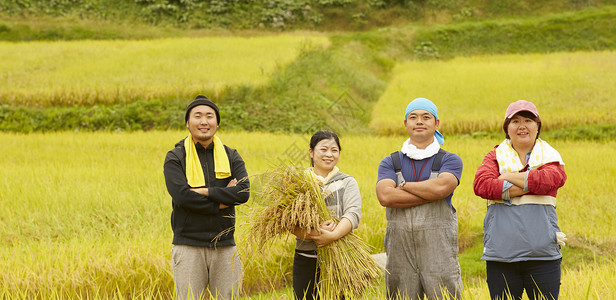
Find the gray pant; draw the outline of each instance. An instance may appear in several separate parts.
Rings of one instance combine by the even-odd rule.
[[[387,229],[385,239],[385,248],[387,253],[386,272],[385,276],[388,299],[423,299],[425,295],[430,299],[442,299],[444,294],[448,294],[449,299],[462,299],[462,283],[460,266],[458,260],[458,227],[456,214],[448,205],[444,199],[414,207],[402,209],[387,208]]]
[[[173,274],[176,286],[176,297],[179,299],[207,299],[210,295],[216,299],[239,299],[239,291],[241,286],[242,274],[242,266],[239,258],[236,252],[236,246],[230,246],[212,248],[181,245],[174,245],[172,249],[172,262]],[[206,291],[209,285],[209,292]]]

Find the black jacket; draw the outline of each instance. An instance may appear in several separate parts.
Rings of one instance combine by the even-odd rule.
[[[173,244],[210,247],[235,245],[234,236],[235,214],[235,205],[245,203],[249,197],[249,183],[244,162],[236,150],[225,146],[225,149],[229,159],[232,175],[224,179],[216,179],[214,169],[213,142],[206,148],[196,142],[196,148],[199,159],[203,167],[206,185],[209,191],[209,197],[191,191],[187,181],[185,169],[186,159],[186,154],[184,146],[184,139],[176,144],[174,148],[167,153],[164,164],[164,173],[167,189],[172,199],[172,206],[171,225],[174,235]],[[225,187],[234,178],[238,180],[238,184],[234,187]],[[230,207],[223,209],[218,209],[220,202]]]

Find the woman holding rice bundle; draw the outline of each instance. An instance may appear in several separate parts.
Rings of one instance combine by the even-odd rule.
[[[487,211],[484,221],[484,247],[482,260],[486,260],[487,282],[492,299],[521,299],[525,289],[529,299],[558,299],[561,275],[561,262],[562,256],[560,249],[566,239],[557,224],[556,197],[558,189],[564,185],[566,178],[563,161],[559,153],[547,143],[539,138],[541,122],[537,109],[533,103],[524,100],[520,100],[510,104],[507,109],[503,126],[507,138],[503,142],[485,156],[481,165],[477,170],[473,184],[475,194],[487,200]]]
[[[319,230],[308,231],[302,228],[296,228],[293,233],[297,238],[293,267],[293,288],[296,299],[314,299],[319,297],[315,285],[319,277],[319,271],[317,267],[317,248],[331,243],[345,236],[359,225],[361,210],[361,197],[358,184],[352,176],[340,172],[336,165],[339,159],[341,148],[338,136],[332,131],[322,130],[315,133],[311,138],[309,151],[312,167],[306,170],[317,180],[322,189],[325,202],[329,211],[340,221],[336,224],[333,220],[328,220],[322,223]]]

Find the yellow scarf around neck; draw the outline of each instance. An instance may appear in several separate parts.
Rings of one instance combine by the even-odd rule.
[[[196,149],[195,144],[190,133],[184,141],[184,145],[186,152],[186,175],[189,186],[194,187],[201,187],[205,186],[205,177],[203,171]],[[213,150],[214,154],[214,161],[216,178],[221,179],[226,178],[231,176],[230,165],[229,160],[222,141],[215,135],[213,138],[214,148]]]

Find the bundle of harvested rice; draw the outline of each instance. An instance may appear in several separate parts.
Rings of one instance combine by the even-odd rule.
[[[260,250],[273,238],[283,235],[287,235],[297,227],[303,228],[307,230],[318,230],[320,225],[327,220],[338,221],[327,208],[321,188],[311,174],[296,166],[289,166],[276,169],[262,175],[267,177],[260,193],[253,194],[254,201],[260,205],[255,207],[250,217],[250,228],[249,241]],[[370,256],[367,245],[356,234],[350,233],[342,238],[317,249],[317,263],[320,270],[320,279],[317,286],[321,299],[337,299],[343,297],[347,299],[357,298],[369,288],[375,286],[376,282],[382,275],[381,271]]]

